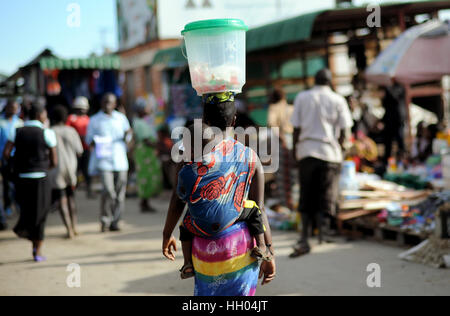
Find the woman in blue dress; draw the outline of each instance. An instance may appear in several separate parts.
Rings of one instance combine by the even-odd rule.
[[[185,253],[192,252],[192,272],[196,278],[195,295],[211,295],[242,296],[254,295],[258,278],[264,276],[263,284],[271,282],[275,276],[275,258],[263,261],[260,268],[257,261],[250,255],[255,245],[247,224],[243,222],[236,222],[243,209],[258,205],[262,211],[261,216],[265,229],[264,238],[266,248],[273,255],[271,232],[264,209],[264,172],[258,158],[252,150],[237,142],[231,137],[226,137],[214,147],[210,154],[205,156],[201,162],[188,163],[179,167],[177,189],[173,191],[163,235],[163,243],[162,248],[164,256],[170,260],[175,260],[173,250],[176,250],[176,242],[172,234],[187,203],[191,213],[184,219],[181,231],[186,230],[196,235],[193,241],[192,249],[183,249]],[[235,117],[234,95],[230,94],[221,94],[204,97],[204,122],[211,126],[217,127],[224,132],[230,127],[234,127]]]

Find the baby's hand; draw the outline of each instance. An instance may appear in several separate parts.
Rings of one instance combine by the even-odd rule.
[[[165,257],[170,260],[173,261],[175,260],[175,256],[173,252],[171,251],[177,251],[176,245],[176,241],[174,237],[172,236],[169,238],[163,238],[162,248],[162,252]]]

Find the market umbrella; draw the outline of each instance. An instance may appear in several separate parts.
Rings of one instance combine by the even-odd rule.
[[[404,32],[379,55],[373,63],[366,71],[366,79],[370,82],[385,86],[391,86],[394,80],[400,83],[407,85],[422,83],[430,81],[439,80],[444,76],[450,74],[450,23],[433,20],[426,23],[412,27]]]

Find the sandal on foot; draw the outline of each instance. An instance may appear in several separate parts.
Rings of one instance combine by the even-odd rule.
[[[157,213],[157,210],[155,209],[151,206],[147,206],[145,207],[141,207],[141,212],[144,213]]]
[[[303,245],[298,244],[298,245],[294,247],[294,251],[288,256],[291,258],[296,258],[307,254],[310,253],[311,250],[309,246]]]
[[[181,274],[180,275],[181,279],[186,279],[191,278],[195,276],[194,268],[192,264],[185,264],[180,270]],[[186,270],[188,270],[191,269],[191,272],[187,272]]]
[[[43,262],[47,260],[46,257],[37,255],[34,256],[34,261],[37,262]]]

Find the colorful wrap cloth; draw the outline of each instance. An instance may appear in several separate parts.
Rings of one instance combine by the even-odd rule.
[[[255,245],[254,239],[250,234],[246,224],[243,222],[238,222],[229,228],[213,237],[207,238],[195,237],[193,241],[192,250],[192,256],[195,273],[195,296],[254,296],[256,289],[258,280],[259,268],[258,261],[250,256],[251,251]]]
[[[252,149],[231,138],[227,138],[214,147],[211,152],[202,158],[202,162],[187,164],[179,171],[177,193],[179,198],[187,203],[189,209],[183,222],[186,229],[198,236],[208,237],[213,236],[231,226],[239,217],[249,193],[252,180],[256,170],[257,155]]]

